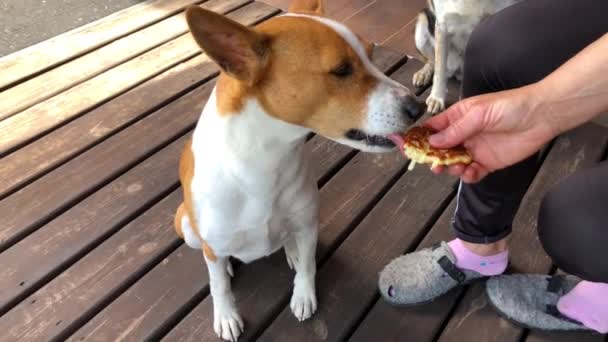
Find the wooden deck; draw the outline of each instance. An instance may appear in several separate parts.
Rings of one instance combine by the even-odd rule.
[[[279,13],[288,0],[267,0],[267,4],[248,0],[151,0],[0,60],[0,341],[105,341],[180,340],[214,341],[208,279],[201,253],[186,247],[172,231],[173,214],[181,198],[177,174],[178,154],[193,128],[218,71],[193,43],[183,19],[183,7],[195,2],[252,26]],[[247,328],[241,341],[545,341],[603,341],[602,337],[586,335],[554,335],[530,333],[505,322],[489,309],[479,284],[459,290],[430,305],[412,309],[393,309],[380,300],[376,288],[377,274],[388,261],[398,255],[450,237],[448,222],[453,209],[456,179],[433,176],[423,166],[407,172],[405,160],[396,153],[384,155],[364,154],[315,136],[307,144],[314,157],[322,199],[321,232],[317,258],[319,310],[312,320],[298,324],[287,309],[293,276],[281,253],[249,265],[237,265],[233,288]],[[556,271],[538,243],[534,230],[539,200],[548,188],[565,176],[607,157],[608,129],[590,123],[559,138],[549,148],[516,219],[512,253],[515,270],[546,273]],[[381,43],[374,61],[393,78],[407,85],[420,63],[414,59],[412,21],[425,0],[327,0],[329,16],[342,20],[370,40]]]

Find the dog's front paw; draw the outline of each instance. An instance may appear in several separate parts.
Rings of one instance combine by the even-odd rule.
[[[426,101],[427,107],[427,111],[433,115],[438,113],[444,110],[445,108],[445,99],[431,94],[427,99]]]
[[[427,64],[426,65],[414,74],[412,81],[413,85],[418,88],[426,87],[426,86],[430,85],[433,77],[433,71],[431,67]]]
[[[244,323],[233,302],[230,299],[214,298],[214,330],[218,337],[227,341],[236,342],[243,331],[244,327]]]
[[[317,300],[314,285],[307,281],[296,281],[293,294],[291,300],[290,306],[292,311],[295,316],[300,322],[305,320],[311,317],[315,312],[317,308]]]

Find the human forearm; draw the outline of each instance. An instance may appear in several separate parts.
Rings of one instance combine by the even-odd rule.
[[[531,94],[537,98],[538,110],[543,121],[550,124],[556,135],[589,121],[595,116],[608,110],[608,34],[605,34],[543,80],[531,86]]]

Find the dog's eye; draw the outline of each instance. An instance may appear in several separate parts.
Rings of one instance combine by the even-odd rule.
[[[349,76],[353,73],[353,69],[352,65],[348,62],[344,62],[337,67],[331,70],[330,73],[335,76],[340,78],[344,78]]]

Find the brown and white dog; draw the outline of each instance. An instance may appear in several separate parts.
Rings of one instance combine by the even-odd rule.
[[[319,216],[319,197],[316,182],[304,144],[307,134],[313,132],[360,150],[374,152],[391,151],[394,147],[387,135],[404,130],[423,113],[423,107],[413,98],[408,89],[384,75],[370,61],[371,48],[344,25],[324,17],[321,0],[295,0],[287,14],[268,20],[252,30],[215,13],[194,6],[187,9],[187,21],[194,38],[206,54],[220,66],[222,72],[200,118],[192,139],[184,149],[180,163],[180,179],[183,187],[184,201],[177,210],[175,219],[176,231],[191,248],[202,249],[208,268],[214,307],[214,330],[220,338],[235,341],[243,331],[243,322],[237,310],[229,281],[233,273],[229,260],[230,255],[247,263],[284,248],[288,263],[296,272],[290,306],[297,320],[305,320],[315,312],[317,304],[315,289],[315,254]]]

